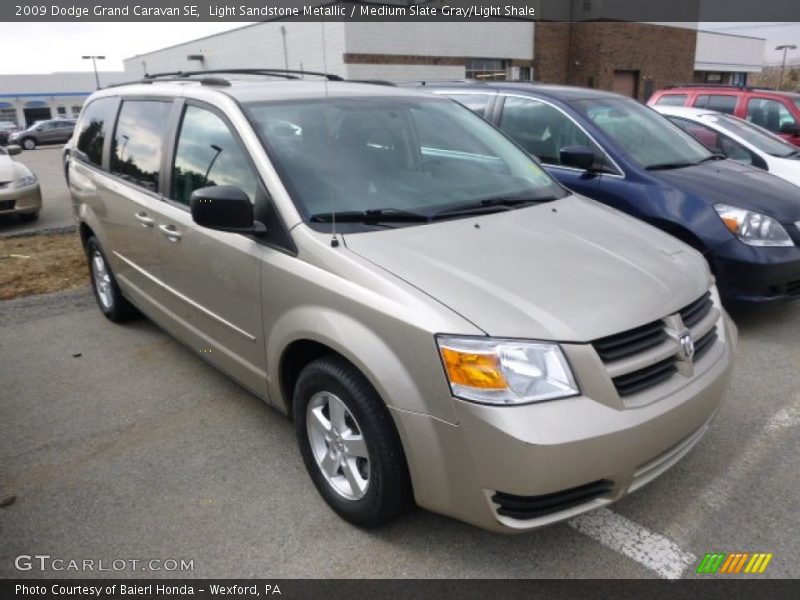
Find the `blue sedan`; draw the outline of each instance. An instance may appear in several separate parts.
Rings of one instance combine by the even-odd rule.
[[[599,90],[525,83],[448,82],[419,84],[420,89],[449,96],[491,121],[541,162],[565,187],[636,217],[678,237],[705,255],[718,281],[719,288],[727,304],[770,304],[800,297],[800,188],[765,172],[714,154],[659,114],[629,98]]]

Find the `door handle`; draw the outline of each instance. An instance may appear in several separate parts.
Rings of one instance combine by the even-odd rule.
[[[146,212],[142,211],[143,212],[136,213],[135,216],[136,220],[140,223],[142,227],[148,228],[154,226],[154,219],[148,216]]]
[[[159,224],[158,228],[160,232],[166,236],[171,242],[179,242],[182,236],[173,225],[169,224]]]

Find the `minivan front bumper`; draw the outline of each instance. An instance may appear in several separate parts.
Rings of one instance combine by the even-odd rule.
[[[647,483],[671,467],[702,438],[728,386],[736,329],[726,316],[726,336],[704,358],[703,371],[678,390],[659,400],[620,409],[595,401],[587,395],[521,406],[486,406],[454,399],[459,423],[452,424],[424,415],[395,409],[391,410],[404,442],[418,505],[491,530],[516,533],[555,523],[617,500]]]

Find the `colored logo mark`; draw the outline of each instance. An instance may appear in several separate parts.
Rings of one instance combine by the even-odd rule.
[[[696,572],[700,574],[760,574],[764,573],[769,563],[773,557],[773,553],[706,553],[703,559],[697,568]]]

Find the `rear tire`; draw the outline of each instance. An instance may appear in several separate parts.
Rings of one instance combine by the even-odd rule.
[[[122,294],[112,272],[109,264],[96,238],[92,236],[87,241],[86,245],[92,288],[99,308],[106,318],[116,323],[128,321],[138,315],[138,311]]]
[[[37,144],[36,143],[35,139],[29,137],[22,140],[21,144],[24,149],[27,150],[33,150],[35,149]]]
[[[352,365],[341,357],[327,356],[310,363],[302,370],[294,390],[293,412],[295,431],[304,463],[313,482],[328,505],[345,520],[363,527],[375,527],[389,522],[407,510],[412,504],[412,489],[402,445],[388,410],[368,380]]]

